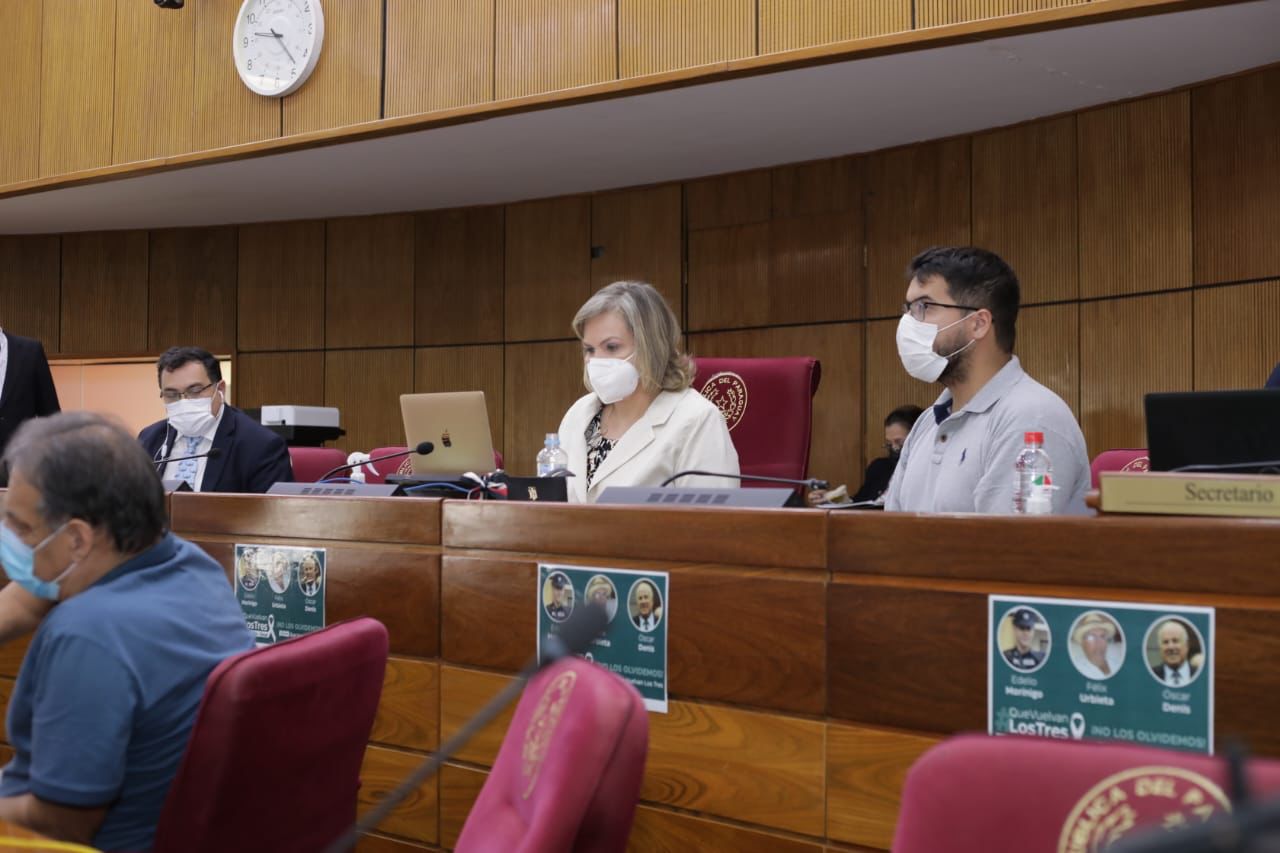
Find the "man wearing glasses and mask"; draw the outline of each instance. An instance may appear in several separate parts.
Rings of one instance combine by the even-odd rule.
[[[1014,353],[1020,285],[1012,269],[994,253],[974,247],[929,248],[914,259],[909,268],[910,281],[897,334],[898,351],[905,370],[918,380],[945,386],[932,408],[919,417],[906,441],[887,493],[885,508],[889,511],[1014,513],[1015,459],[1024,446],[1024,432],[1043,432],[1045,450],[1053,464],[1052,512],[1085,513],[1084,496],[1089,484],[1089,464],[1084,438],[1069,407],[1061,398],[1026,374]]]
[[[168,417],[145,428],[137,439],[152,457],[163,480],[185,480],[195,492],[265,493],[275,482],[290,482],[294,479],[285,440],[225,402],[225,386],[217,359],[208,351],[195,347],[174,347],[159,357],[157,367],[161,397]]]

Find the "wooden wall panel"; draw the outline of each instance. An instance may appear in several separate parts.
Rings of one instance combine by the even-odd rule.
[[[916,28],[923,28],[951,24],[1081,4],[1090,0],[916,0]]]
[[[433,846],[427,846],[417,842],[412,842],[376,832],[372,832],[361,837],[357,842],[355,847],[356,853],[421,853],[438,849]]]
[[[859,443],[862,415],[859,404],[863,397],[862,328],[861,324],[828,324],[823,325],[690,335],[690,347],[695,356],[720,357],[756,357],[811,356],[820,360],[822,367],[822,376],[814,401],[811,448],[809,470],[811,476],[827,479],[833,484],[847,483],[854,489],[861,483],[863,470],[863,450]]]
[[[325,3],[325,32],[321,56],[311,77],[297,91],[283,98],[283,135],[290,135],[372,121],[381,117],[383,38],[383,0],[342,0],[342,3]]]
[[[339,347],[410,346],[414,340],[414,221],[409,214],[332,219],[325,222],[325,346],[331,348]]]
[[[172,346],[195,345],[216,353],[233,353],[236,348],[237,231],[232,227],[150,231],[149,258],[149,276],[148,348],[157,353]]]
[[[772,200],[772,172],[768,170],[757,170],[692,181],[685,183],[687,228],[690,231],[766,222],[770,219]]]
[[[505,267],[505,334],[508,341],[542,340],[570,337],[572,317],[591,294],[590,251],[591,206],[589,196],[575,196],[509,205],[506,210]]]
[[[827,727],[826,750],[827,778],[827,816],[826,835],[835,840],[890,850],[905,776],[911,764],[941,739],[876,729],[847,726],[833,723]]]
[[[1091,457],[1106,449],[1146,447],[1146,436],[1143,412],[1143,397],[1147,392],[1189,390],[1192,386],[1192,295],[1187,292],[1095,302],[1081,304],[1081,422]]]
[[[0,185],[35,179],[40,173],[41,54],[42,0],[11,0],[0,4],[0,30],[3,47],[0,51],[0,113],[6,117],[0,124]]]
[[[116,0],[87,3],[76,0],[44,0],[41,48],[40,175],[49,176],[108,165],[111,161],[113,96],[112,89],[115,42]]]
[[[323,348],[325,324],[324,261],[325,226],[322,220],[269,223],[240,226],[238,236],[238,346],[241,351]]]
[[[1080,411],[1080,353],[1079,304],[1069,304],[1023,308],[1018,318],[1016,352],[1024,369],[1030,376],[1056,393],[1066,401],[1078,419]]]
[[[439,793],[440,801],[440,844],[447,849],[455,846],[472,807],[487,777],[486,773],[473,769],[446,763],[441,769]]]
[[[388,745],[424,751],[435,750],[439,742],[440,668],[437,663],[390,656],[387,663],[382,694],[369,740]]]
[[[528,591],[536,588],[536,565],[508,560],[475,558],[445,555],[442,565],[442,597],[441,656],[452,663],[513,671],[518,671],[535,652],[536,618],[533,608],[514,604],[527,598]],[[478,620],[489,620],[505,626],[503,632],[474,630]],[[527,638],[528,646],[510,643],[511,635]],[[445,697],[448,701],[449,675],[444,673]],[[504,621],[496,621],[499,613]]]
[[[973,244],[994,251],[1012,266],[1020,279],[1022,305],[1076,299],[1079,295],[1078,264],[1076,146],[1075,116],[1069,116],[973,136]]]
[[[257,407],[269,404],[324,405],[324,387],[325,361],[323,352],[261,353],[246,353],[238,355],[235,362],[233,398],[238,408]],[[346,438],[330,443],[340,447],[347,447]]]
[[[658,850],[687,850],[732,851],[736,853],[822,853],[822,845],[754,828],[741,827],[707,818],[641,805],[637,809],[627,849],[635,853]]]
[[[205,150],[278,137],[281,130],[282,105],[279,99],[258,96],[243,85],[232,62],[230,40],[242,0],[203,0],[186,5],[184,13],[194,17],[194,100],[192,122],[192,150]]]
[[[769,238],[769,320],[772,325],[854,319],[863,315],[861,217],[856,210],[798,217],[775,219],[771,224]]]
[[[441,729],[440,734],[442,741],[447,741],[458,733],[465,724],[514,679],[508,676],[443,665],[441,669]],[[492,767],[517,707],[513,703],[475,735],[455,756],[458,760]]]
[[[405,437],[399,397],[413,388],[413,350],[409,348],[369,350],[326,350],[325,355],[325,405],[338,407],[341,412],[341,423],[347,434],[342,440],[344,446],[351,450],[368,450],[389,446],[405,446]]]
[[[495,73],[495,97],[501,100],[617,79],[617,31],[616,0],[496,0]]]
[[[1241,76],[1194,89],[1191,96],[1195,241],[1195,280],[1198,284],[1280,276],[1280,246],[1273,236],[1280,231],[1280,129],[1280,67]]]
[[[828,43],[910,30],[912,26],[912,0],[759,0],[760,32],[760,50],[762,54],[809,47]]]
[[[671,701],[668,715],[650,714],[649,748],[641,797],[646,800],[768,827],[817,836],[823,834],[825,818],[824,787],[824,723],[726,707]]]
[[[1194,389],[1199,390],[1259,388],[1280,360],[1280,279],[1254,284],[1194,291]]]
[[[359,791],[357,812],[361,817],[376,806],[399,785],[423,759],[422,755],[370,745],[367,747],[360,773],[361,785]],[[437,779],[433,777],[418,788],[395,809],[379,827],[384,832],[434,845],[438,835],[438,800]]]
[[[5,330],[42,341],[47,353],[57,353],[60,340],[60,306],[61,242],[58,236],[0,236],[0,324]]]
[[[620,76],[624,78],[737,59],[756,54],[756,0],[618,0],[618,31]]]
[[[495,449],[503,450],[504,362],[502,345],[420,348],[415,351],[414,392],[473,391],[484,391],[492,441]]]
[[[1080,290],[1082,298],[1156,291],[1192,285],[1191,247],[1191,145],[1189,92],[1179,92],[1160,97],[1128,102],[1077,115],[1079,168]]]
[[[679,183],[593,195],[591,202],[591,243],[594,256],[591,261],[591,286],[594,291],[618,280],[638,280],[648,282],[661,292],[683,324],[683,265],[682,191]]]
[[[194,92],[194,11],[190,8],[158,12],[151,3],[124,2],[118,4],[115,24],[116,34],[112,163],[125,163],[192,151]]]
[[[145,231],[91,232],[64,235],[62,239],[62,303],[68,307],[61,313],[61,352],[72,354],[119,354],[146,353],[148,345],[147,322],[148,298],[148,239]]]
[[[688,235],[688,331],[760,326],[768,323],[771,304],[769,271],[770,223],[759,223],[690,231]]]
[[[867,218],[868,316],[899,318],[907,283],[903,274],[913,257],[928,246],[965,245],[970,242],[970,141],[967,137],[917,145],[871,155],[865,159],[869,196]]]
[[[388,0],[386,7],[386,55],[384,116],[389,117],[421,113],[491,101],[494,96],[494,3],[490,0]]]
[[[885,417],[896,408],[903,405],[914,404],[927,410],[944,390],[940,384],[922,382],[907,374],[900,361],[895,338],[898,320],[870,321],[866,326],[866,379],[864,419],[864,454],[866,460],[885,455],[883,424]]]
[[[535,469],[536,454],[542,449],[545,435],[558,430],[561,420],[571,404],[587,392],[583,382],[583,367],[580,343],[573,341],[536,344],[510,345],[505,346],[504,393],[504,451],[507,470],[518,476],[532,476]]]
[[[504,318],[504,209],[497,206],[421,213],[416,216],[414,272],[415,280],[416,344],[427,345],[497,342],[503,340]]]

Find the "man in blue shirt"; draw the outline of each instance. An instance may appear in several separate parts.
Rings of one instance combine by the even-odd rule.
[[[9,703],[8,733],[15,755],[0,777],[0,817],[50,836],[110,850],[148,850],[170,785],[182,759],[208,674],[222,660],[254,645],[222,568],[198,548],[168,532],[161,485],[145,452],[124,430],[99,416],[76,411],[26,423],[4,453],[12,474],[0,534],[0,562],[12,582],[0,592],[0,641],[38,624]]]

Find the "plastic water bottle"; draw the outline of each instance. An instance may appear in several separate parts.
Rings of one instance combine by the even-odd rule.
[[[537,477],[546,477],[551,476],[552,472],[558,469],[568,468],[568,454],[561,448],[558,433],[548,433],[545,438],[544,447],[537,455],[536,464]]]
[[[1043,432],[1025,432],[1024,437],[1024,448],[1018,453],[1015,463],[1014,513],[1031,515],[1050,514],[1052,510],[1052,462],[1043,448]]]

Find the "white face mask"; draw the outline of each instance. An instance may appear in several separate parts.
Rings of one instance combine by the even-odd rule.
[[[951,359],[961,353],[977,340],[973,338],[961,348],[945,356],[938,354],[934,349],[934,343],[939,333],[965,320],[967,316],[943,327],[917,320],[908,313],[902,315],[896,334],[898,350],[903,366],[911,376],[925,382],[936,382]]]
[[[610,358],[590,358],[587,363],[587,373],[591,387],[603,404],[611,404],[627,398],[637,389],[639,382],[639,372],[629,361],[634,357],[634,353],[626,359]]]
[[[169,423],[179,435],[191,437],[204,435],[214,423],[216,419],[212,411],[213,398],[199,398],[190,400],[179,400],[166,404],[167,418]]]

